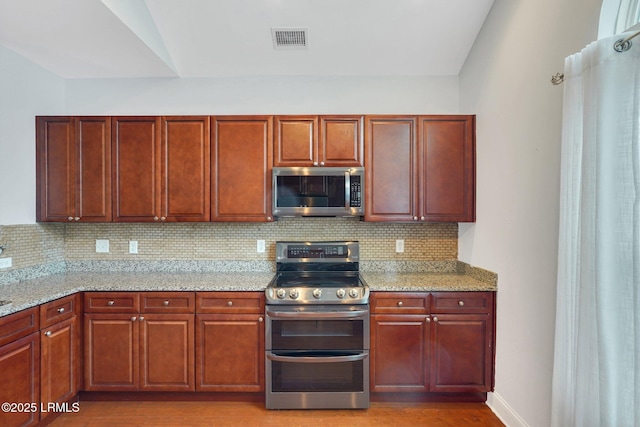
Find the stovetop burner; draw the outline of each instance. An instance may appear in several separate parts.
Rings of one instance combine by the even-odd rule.
[[[359,273],[359,242],[276,242],[277,273],[266,289],[266,304],[368,304],[369,292],[368,286]]]

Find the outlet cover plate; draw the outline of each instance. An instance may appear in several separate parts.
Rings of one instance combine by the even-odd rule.
[[[397,239],[396,242],[396,253],[403,253],[404,251],[404,239]]]
[[[102,240],[98,239],[97,241],[96,239],[96,252],[99,253],[109,253],[109,240]]]
[[[0,269],[3,269],[12,267],[12,259],[11,257],[7,257],[5,258],[0,258]]]
[[[265,241],[266,240],[257,240],[257,252],[260,253],[265,253],[266,248]]]
[[[131,240],[130,242],[129,240],[129,253],[132,254],[138,254],[138,241]]]

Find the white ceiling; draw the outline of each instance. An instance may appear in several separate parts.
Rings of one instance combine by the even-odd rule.
[[[494,0],[0,0],[0,43],[63,78],[208,77],[269,75],[415,76],[458,75]],[[271,28],[307,28],[309,48],[301,50],[275,50],[271,39]]]

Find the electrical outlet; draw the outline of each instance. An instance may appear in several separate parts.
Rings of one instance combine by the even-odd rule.
[[[97,241],[96,239],[96,252],[99,253],[109,253],[109,240],[102,240],[98,239]]]
[[[265,245],[265,240],[257,240],[257,252],[260,253],[265,253],[266,248]]]
[[[396,250],[395,248],[396,253],[403,253],[404,251],[404,239],[397,239],[396,242]]]
[[[8,268],[12,267],[12,258],[10,257],[6,257],[8,258],[0,258],[0,269]]]
[[[129,253],[132,254],[138,254],[138,241],[135,241],[131,240],[130,242],[129,240]]]

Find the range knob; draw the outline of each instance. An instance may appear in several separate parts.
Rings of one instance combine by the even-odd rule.
[[[336,291],[336,295],[339,299],[343,299],[345,297],[346,293],[344,289],[339,289]]]
[[[357,298],[359,295],[358,289],[354,288],[351,288],[349,291],[349,296],[352,298]]]
[[[294,288],[290,290],[289,295],[291,299],[297,299],[299,296],[299,291],[295,288]]]
[[[318,288],[316,289],[314,289],[312,293],[314,298],[319,299],[321,298],[322,294],[322,290]]]
[[[284,299],[286,297],[286,293],[285,289],[280,288],[276,290],[276,296],[280,299]]]

